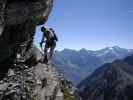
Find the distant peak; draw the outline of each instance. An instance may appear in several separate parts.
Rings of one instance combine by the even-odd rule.
[[[114,46],[111,48],[120,49],[120,47],[118,46]]]
[[[89,53],[88,50],[87,50],[84,48],[83,48],[78,51],[81,53],[88,54]]]
[[[60,52],[76,52],[76,50],[65,48]]]
[[[72,49],[65,48],[61,51],[65,51],[70,50]]]
[[[111,47],[108,47],[109,50],[113,50],[115,48]]]
[[[88,51],[84,48],[83,48],[78,51]]]
[[[118,46],[114,46],[112,47],[106,47],[105,49],[111,50],[118,49],[122,49]]]

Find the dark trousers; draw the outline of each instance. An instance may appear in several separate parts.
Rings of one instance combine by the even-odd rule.
[[[48,60],[51,60],[53,55],[54,50],[56,46],[56,42],[51,43],[51,44],[46,42],[44,50],[44,61],[42,62],[48,62]],[[48,53],[48,49],[50,49],[49,54]]]

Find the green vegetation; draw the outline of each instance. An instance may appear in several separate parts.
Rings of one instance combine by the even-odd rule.
[[[73,100],[72,96],[68,90],[68,89],[64,87],[63,90],[64,96],[64,100]]]

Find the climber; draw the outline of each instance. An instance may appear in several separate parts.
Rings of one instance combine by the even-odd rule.
[[[48,63],[48,59],[49,57],[49,60],[52,59],[53,52],[56,45],[56,41],[58,41],[58,39],[56,35],[54,30],[51,28],[49,30],[44,27],[41,27],[41,31],[43,32],[43,36],[41,41],[40,44],[41,49],[43,50],[42,45],[45,41],[44,55],[43,63],[47,63],[46,64]],[[47,55],[48,52],[48,49],[50,49],[49,56],[48,58],[47,56],[48,54]]]

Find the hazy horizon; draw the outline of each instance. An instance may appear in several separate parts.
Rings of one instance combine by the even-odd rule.
[[[69,0],[63,1],[55,0],[53,9],[48,20],[46,24],[47,27],[51,27],[55,29],[59,38],[59,43],[58,41],[56,50],[61,50],[65,48],[67,48],[77,50],[84,48],[88,50],[98,50],[107,47],[118,46],[123,48],[132,49],[133,47],[132,42],[133,44],[133,27],[132,29],[133,23],[133,1],[131,0],[82,0],[76,1],[78,0]],[[41,38],[42,34],[40,30],[40,26],[36,28],[35,44],[38,45]]]
[[[96,51],[101,50],[106,48],[110,48],[115,47],[117,46],[115,46],[107,47],[109,46],[97,49],[93,50],[95,49],[89,49],[82,47],[84,48],[75,49],[69,48],[57,49],[55,50],[57,51],[61,51],[66,49],[80,51],[78,50],[86,49],[84,50]],[[118,47],[124,49],[130,49],[128,50],[132,49],[133,51],[133,48],[126,48],[118,46],[116,47]]]

